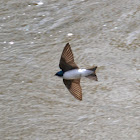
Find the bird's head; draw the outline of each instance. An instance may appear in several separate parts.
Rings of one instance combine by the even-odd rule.
[[[57,76],[62,77],[64,73],[63,71],[60,71],[56,73],[55,76]]]

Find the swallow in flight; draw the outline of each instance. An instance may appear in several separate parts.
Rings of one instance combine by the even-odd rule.
[[[81,100],[82,100],[82,90],[80,85],[80,81],[81,77],[86,77],[94,80],[97,81],[97,79],[96,72],[95,72],[97,68],[97,66],[87,69],[83,69],[77,68],[79,67],[75,64],[73,54],[69,43],[67,43],[66,46],[65,46],[61,56],[59,66],[61,70],[62,71],[57,72],[55,75],[63,78],[63,81],[65,85],[69,91],[76,99]]]

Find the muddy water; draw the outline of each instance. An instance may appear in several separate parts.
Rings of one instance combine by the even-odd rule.
[[[0,139],[3,140],[89,140],[140,140],[140,1],[138,0],[89,0],[57,0],[40,1],[2,0],[0,2]],[[86,68],[94,65],[98,66],[97,72],[98,78],[98,82],[85,78],[81,79],[81,84],[83,91],[83,101],[76,100],[66,89],[61,79],[53,75],[60,69],[58,67],[60,56],[64,47],[67,42],[70,43],[75,57],[75,61],[80,68]]]

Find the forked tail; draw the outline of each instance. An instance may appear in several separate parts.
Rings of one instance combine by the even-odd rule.
[[[94,72],[93,73],[87,76],[86,77],[93,80],[98,81],[98,79],[96,73],[97,66],[93,66],[95,67],[92,67],[86,70],[90,70]]]

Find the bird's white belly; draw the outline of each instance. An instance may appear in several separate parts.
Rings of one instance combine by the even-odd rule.
[[[63,78],[64,79],[80,79],[82,77],[87,76],[93,73],[91,70],[81,69],[74,69],[69,71],[68,71],[64,73]]]

